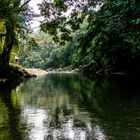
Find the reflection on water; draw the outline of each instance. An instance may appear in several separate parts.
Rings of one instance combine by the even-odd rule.
[[[47,130],[44,123],[45,123],[45,122],[47,118],[47,116],[45,110],[41,109],[35,109],[31,108],[31,109],[28,108],[24,110],[24,116],[25,122],[27,125],[28,137],[26,137],[32,140],[44,140],[45,136],[47,132]]]
[[[24,134],[25,127],[21,120],[20,115],[21,112],[18,103],[17,99],[17,95],[15,91],[16,90],[8,89],[3,89],[1,90],[0,91],[0,140],[17,140],[24,139],[25,133]]]
[[[0,140],[68,140],[140,140],[140,93],[140,88],[132,87],[132,85],[124,82],[124,81],[118,85],[113,81],[109,82],[107,79],[97,80],[96,78],[95,82],[92,82],[81,75],[74,73],[51,73],[46,76],[41,78],[35,78],[30,80],[23,83],[15,89],[3,90],[0,91],[0,136]]]
[[[82,107],[79,107],[79,97],[82,98],[79,94],[82,89],[80,88],[85,85],[85,82],[89,83],[89,81],[83,78],[84,82],[79,83],[79,75],[75,74],[58,74],[54,73],[56,74],[51,74],[46,77],[39,79],[33,79],[24,84],[19,87],[19,92],[24,93],[24,101],[25,102],[21,101],[21,107],[23,111],[23,116],[24,120],[27,125],[27,137],[31,140],[36,140],[53,139],[55,140],[60,139],[83,140],[90,139],[94,137],[96,139],[101,140],[105,139],[102,128],[96,123],[91,124],[92,119],[90,116],[91,114]],[[88,92],[91,90],[87,88]],[[99,120],[95,117],[97,122]]]

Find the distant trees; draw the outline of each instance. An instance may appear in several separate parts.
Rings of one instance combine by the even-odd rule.
[[[69,47],[65,46],[61,46],[55,43],[50,35],[46,34],[42,32],[37,32],[29,35],[27,41],[26,39],[21,42],[23,43],[20,43],[20,50],[19,54],[20,58],[20,64],[25,67],[31,67],[47,69],[48,68],[55,68],[64,67],[70,65],[71,65],[71,56],[72,56],[74,51],[74,47],[69,45]]]
[[[38,33],[33,33],[28,36],[28,39],[23,40],[22,43],[20,43],[21,48],[19,53],[20,57],[20,64],[25,67],[29,67],[42,68],[46,68],[46,64],[49,63],[51,55],[53,51],[56,47],[56,43],[55,45],[54,43],[50,36],[47,35],[42,32],[36,32]]]
[[[30,0],[26,0],[25,3],[21,3],[21,0],[1,0],[0,3],[0,32],[1,44],[0,49],[1,47],[0,61],[1,65],[8,65],[10,60],[10,55],[14,45],[17,46],[18,44],[19,38],[23,36],[29,20],[32,16],[32,14],[28,6],[28,4]]]

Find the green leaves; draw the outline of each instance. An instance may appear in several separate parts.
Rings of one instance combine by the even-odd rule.
[[[65,41],[67,46],[70,47],[69,44],[76,48],[73,51],[73,60],[77,60],[75,62],[81,64],[83,59],[85,64],[89,62],[93,59],[96,59],[104,68],[111,65],[116,65],[116,69],[118,70],[120,69],[126,71],[128,70],[130,66],[136,67],[138,62],[137,59],[140,59],[140,29],[140,15],[139,17],[140,9],[140,2],[137,0],[127,0],[123,1],[109,0],[106,1],[102,0],[86,0],[82,1],[80,0],[74,1],[69,0],[61,1],[55,0],[50,3],[44,0],[44,2],[40,8],[42,12],[45,19],[41,26],[42,30],[53,35],[56,42],[60,42],[63,46]],[[49,16],[44,12],[49,10]],[[47,4],[47,9],[45,8]],[[45,2],[47,3],[45,6]],[[85,23],[85,27],[83,26]],[[78,32],[82,32],[81,34]]]
[[[32,11],[29,8],[28,4],[30,0],[25,1],[25,3],[21,4],[21,0],[1,0],[0,3],[0,25],[1,25],[5,26],[3,28],[5,36],[4,42],[2,45],[1,60],[0,60],[2,63],[6,63],[9,64],[10,56],[12,50],[14,46],[18,47],[19,45],[19,39],[25,35],[25,31],[26,33],[28,26],[27,28],[28,23],[31,18],[32,14],[28,14]]]

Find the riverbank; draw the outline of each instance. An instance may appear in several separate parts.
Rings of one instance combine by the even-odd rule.
[[[7,83],[18,83],[23,81],[29,78],[33,77],[37,77],[42,76],[47,74],[47,71],[41,70],[43,69],[33,68],[24,68],[21,66],[13,64],[8,64],[10,65],[0,65],[0,84]]]
[[[42,76],[47,74],[47,71],[41,69],[35,68],[25,68],[26,71],[31,74],[37,76],[37,77]]]
[[[0,89],[5,88],[3,89],[7,88],[10,89],[8,88],[13,88],[20,84],[22,82],[30,78],[34,77],[38,77],[43,76],[47,74],[47,71],[42,70],[37,68],[23,68],[22,66],[13,64],[8,64],[10,65],[0,65]]]
[[[36,77],[37,76],[33,74],[28,72],[29,71],[27,71],[21,66],[11,63],[8,65],[0,65],[0,88],[7,87],[14,87],[19,84],[23,81],[27,79],[32,77]]]

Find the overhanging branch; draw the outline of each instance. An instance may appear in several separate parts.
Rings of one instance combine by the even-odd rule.
[[[28,4],[31,0],[27,0],[26,2],[22,4],[18,11],[20,11],[18,12],[22,11],[22,8]]]

